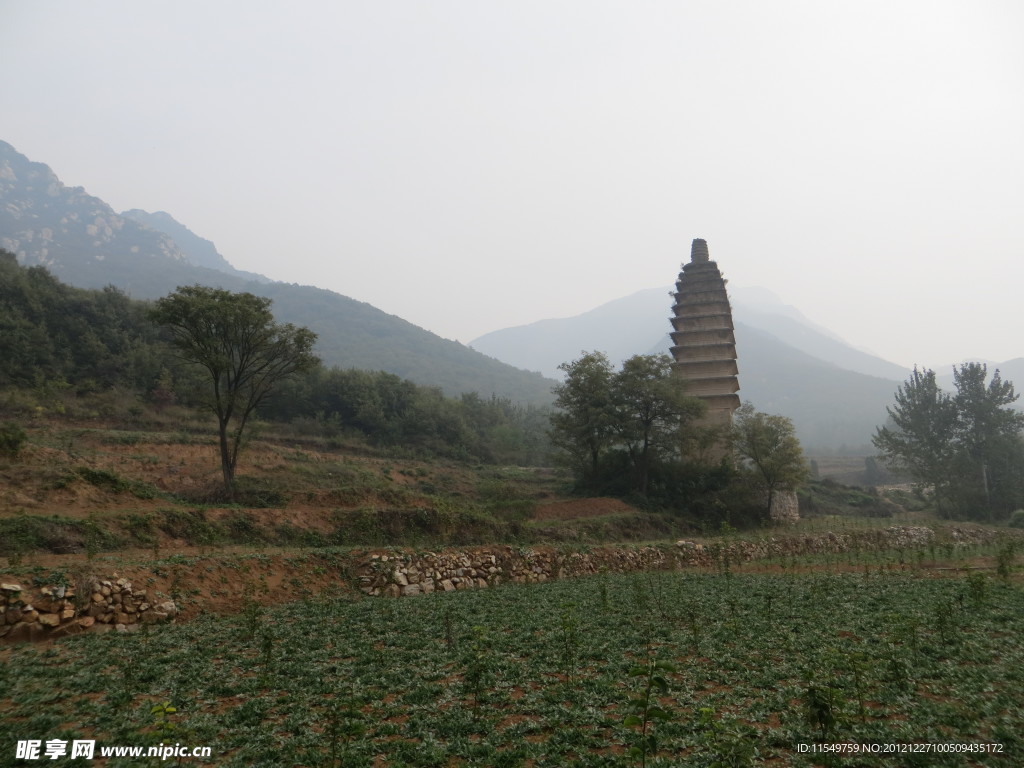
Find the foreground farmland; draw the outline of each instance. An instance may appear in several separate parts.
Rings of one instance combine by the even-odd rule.
[[[1018,586],[977,573],[968,578],[931,578],[873,570],[857,574],[638,574],[399,599],[338,599],[264,609],[250,601],[240,616],[205,618],[137,633],[82,636],[48,646],[17,646],[0,654],[0,765],[11,759],[18,739],[96,739],[98,745],[176,743],[212,747],[211,761],[181,760],[181,765],[284,766],[612,766],[641,764],[642,726],[622,724],[633,713],[656,738],[656,752],[646,756],[646,765],[1014,765],[1024,753],[1024,642],[1024,595]],[[1002,744],[1002,754],[811,755],[797,750],[812,742]],[[646,691],[648,659],[672,664],[663,670],[667,692],[654,685],[646,706],[633,699]],[[140,765],[139,759],[109,760],[108,765]]]

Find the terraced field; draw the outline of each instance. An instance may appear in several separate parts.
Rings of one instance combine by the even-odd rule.
[[[272,766],[811,766],[1019,766],[1024,758],[1024,593],[1016,583],[980,572],[945,578],[866,567],[863,573],[664,573],[612,576],[393,600],[348,597],[267,608],[250,599],[239,616],[206,616],[178,626],[153,626],[140,633],[79,636],[48,646],[18,646],[0,651],[0,765],[11,759],[18,739],[96,739],[97,745],[174,744],[211,746],[211,760],[179,759],[179,765]],[[943,749],[990,749],[1002,752],[811,753],[812,745],[838,742],[865,745],[943,744]],[[143,760],[113,758],[92,763],[138,766]]]

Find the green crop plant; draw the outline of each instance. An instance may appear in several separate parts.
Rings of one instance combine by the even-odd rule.
[[[847,663],[848,669],[853,679],[853,687],[858,706],[858,716],[863,724],[867,719],[867,710],[865,702],[865,678],[870,672],[868,664],[869,657],[865,653],[855,651],[847,655]]]
[[[607,574],[607,569],[602,569],[598,582],[598,594],[601,611],[606,614],[610,611],[610,605]]]
[[[260,640],[261,673],[260,678],[266,684],[269,680],[271,670],[274,664],[275,637],[271,628],[268,627],[263,630]]]
[[[904,694],[911,690],[911,686],[909,665],[905,658],[894,649],[889,654],[887,660],[887,681],[897,693]]]
[[[327,723],[325,729],[329,746],[329,768],[345,768],[348,764],[349,753],[352,745],[366,733],[365,717],[358,707],[353,686],[349,685],[344,692],[344,696],[340,695],[332,701],[327,712]]]
[[[657,696],[668,696],[669,686],[665,673],[675,672],[674,666],[667,661],[657,659],[654,650],[648,646],[644,663],[630,668],[629,675],[642,681],[640,692],[630,697],[629,704],[630,714],[626,715],[623,721],[623,726],[637,730],[635,743],[629,747],[629,754],[640,762],[642,768],[646,766],[648,757],[656,755],[658,748],[658,743],[655,722],[666,722],[672,719],[672,714],[658,702]]]
[[[170,741],[174,735],[176,727],[169,717],[178,711],[169,701],[164,701],[151,706],[150,713],[152,720],[153,731],[156,741]]]
[[[470,698],[472,712],[474,720],[479,720],[481,704],[488,686],[492,682],[494,675],[493,662],[489,638],[484,627],[477,625],[472,628],[472,638],[463,661],[463,685]]]
[[[933,616],[935,630],[938,634],[943,644],[948,646],[956,642],[958,638],[958,632],[955,624],[953,606],[952,601],[942,601],[935,605],[932,612]]]
[[[561,668],[567,685],[572,689],[576,681],[576,673],[579,661],[579,651],[578,622],[575,611],[575,605],[571,603],[565,603],[562,608],[560,619],[560,634]]]
[[[836,687],[830,684],[817,681],[810,681],[804,689],[801,698],[805,722],[818,730],[819,737],[823,741],[834,735],[842,715],[842,699]]]
[[[701,623],[702,619],[697,606],[693,601],[687,601],[683,607],[683,614],[688,631],[688,635],[690,651],[693,656],[698,656],[700,653]]]
[[[984,573],[976,572],[968,575],[967,580],[967,587],[972,607],[976,610],[981,608],[985,605],[990,591],[989,583],[989,579]]]
[[[1007,541],[1001,545],[997,551],[996,558],[996,567],[997,573],[1004,581],[1008,582],[1013,570],[1017,541]]]
[[[758,755],[754,735],[737,727],[727,727],[716,719],[714,710],[709,707],[702,707],[698,714],[700,727],[704,735],[704,742],[712,756],[712,761],[708,764],[708,768],[751,768]]]
[[[255,639],[262,623],[263,610],[259,603],[249,594],[243,600],[243,605],[241,615],[243,631],[244,636],[250,640]]]
[[[443,629],[445,644],[449,650],[454,650],[457,644],[454,628],[454,623],[451,610],[450,608],[443,613]]]

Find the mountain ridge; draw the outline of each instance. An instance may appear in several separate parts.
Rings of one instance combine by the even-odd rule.
[[[119,214],[124,218],[133,220],[149,228],[168,235],[194,265],[204,267],[254,281],[268,283],[273,281],[262,275],[237,269],[222,255],[217,250],[213,242],[197,235],[170,214],[164,211],[148,212],[141,209],[130,209]]]
[[[469,391],[536,405],[552,403],[551,387],[555,382],[513,367],[355,299],[322,288],[248,279],[249,273],[228,272],[194,264],[170,235],[116,212],[101,199],[87,194],[83,187],[67,188],[47,165],[29,160],[6,142],[0,141],[0,247],[15,253],[20,264],[44,266],[62,281],[81,288],[102,288],[112,284],[135,298],[154,299],[174,291],[178,286],[198,283],[234,291],[246,291],[273,299],[276,319],[306,326],[319,334],[316,350],[326,365],[381,370],[407,378],[420,385],[438,387],[453,397]]]

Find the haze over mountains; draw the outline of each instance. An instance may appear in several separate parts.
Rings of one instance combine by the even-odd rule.
[[[876,426],[883,424],[897,388],[910,372],[901,366],[855,348],[807,318],[764,288],[730,289],[734,318],[741,400],[753,402],[759,410],[791,417],[805,449],[812,453],[837,452],[864,455],[873,453],[870,442]],[[636,353],[668,352],[673,287],[644,290],[608,303],[575,317],[543,320],[532,324],[492,332],[470,342],[471,347],[517,366],[539,371],[548,377],[559,377],[558,364],[579,357],[582,351],[601,350],[616,364]],[[1003,378],[1024,384],[1024,359],[989,365],[990,371],[1000,368]],[[938,372],[941,385],[952,390],[951,366]]]
[[[23,265],[44,265],[63,281],[91,289],[113,284],[136,298],[157,298],[184,284],[198,283],[251,292],[274,299],[274,313],[280,320],[307,326],[320,335],[317,350],[327,365],[387,371],[420,384],[439,387],[451,396],[470,391],[535,404],[551,403],[552,378],[562,378],[557,366],[590,350],[604,350],[615,363],[632,355],[669,350],[670,286],[637,292],[574,317],[547,320],[483,335],[466,346],[447,340],[355,299],[319,288],[270,281],[264,276],[235,269],[213,245],[164,212],[151,213],[137,209],[118,213],[82,188],[66,188],[48,166],[30,161],[0,140],[0,246],[15,253]],[[763,289],[732,289],[742,397],[762,410],[791,417],[809,452],[871,453],[870,436],[883,421],[897,386],[906,378],[908,370],[851,346]],[[1024,358],[988,366],[1001,369],[1004,378],[1024,384]],[[947,370],[938,372],[947,387],[952,385]]]
[[[485,397],[496,395],[525,403],[542,404],[551,402],[550,381],[535,373],[519,370],[352,298],[319,288],[274,282],[233,268],[209,242],[193,234],[167,214],[133,210],[119,215],[108,204],[79,188],[67,188],[46,164],[30,161],[7,143],[0,141],[0,246],[16,254],[21,265],[43,265],[64,282],[87,289],[114,285],[135,298],[154,299],[173,291],[177,286],[197,283],[266,296],[274,300],[273,311],[279,320],[306,326],[319,334],[316,351],[328,366],[386,371],[423,385],[439,387],[451,396],[474,391]]]
[[[901,367],[856,349],[817,326],[764,289],[731,290],[742,400],[752,402],[761,410],[791,417],[805,448],[813,452],[871,453],[870,440],[876,426],[883,423],[894,392],[908,373]],[[600,349],[615,363],[636,353],[668,352],[670,345],[671,287],[649,289],[608,303],[576,317],[553,320],[493,332],[470,342],[471,347],[517,366],[530,368],[555,378],[560,362],[577,358],[583,350]]]

